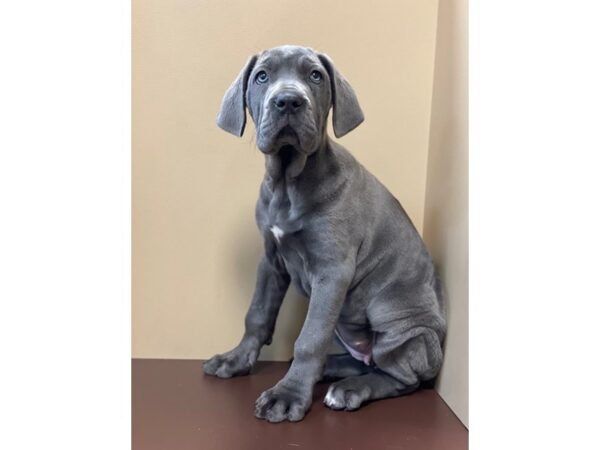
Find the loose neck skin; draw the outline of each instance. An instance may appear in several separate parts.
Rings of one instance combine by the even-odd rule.
[[[333,147],[333,143],[325,133],[323,139],[317,151],[308,156],[302,154],[292,149],[286,149],[291,153],[282,155],[282,150],[275,155],[267,155],[267,174],[265,178],[265,187],[270,193],[268,197],[269,223],[275,224],[284,229],[286,233],[294,231],[296,227],[302,225],[294,222],[318,204],[324,204],[332,198],[340,195],[348,180],[346,176],[342,176],[340,165],[344,164],[338,157]],[[269,170],[269,164],[277,169],[275,176]],[[298,157],[303,159],[298,163]]]
[[[278,153],[271,155],[266,155],[266,171],[272,185],[284,180],[286,185],[292,185],[305,180],[315,181],[323,179],[323,175],[331,170],[334,163],[331,157],[331,141],[327,133],[323,133],[323,138],[314,152],[309,155],[304,154],[290,146],[284,146]]]

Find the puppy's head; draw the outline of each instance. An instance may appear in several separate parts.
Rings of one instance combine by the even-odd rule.
[[[341,137],[359,125],[364,118],[352,87],[337,70],[329,58],[308,48],[293,46],[284,46],[274,48],[252,56],[225,94],[216,123],[225,130],[237,136],[242,136],[246,122],[246,109],[248,109],[255,124],[258,148],[265,154],[275,154],[283,148],[293,147],[298,152],[309,155],[318,149],[326,133],[326,125],[329,109],[333,107],[333,127],[336,137]]]

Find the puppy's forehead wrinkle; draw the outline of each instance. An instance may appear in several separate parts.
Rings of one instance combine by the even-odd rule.
[[[259,55],[259,59],[257,62],[257,66],[267,66],[270,70],[275,70],[282,66],[290,66],[293,61],[296,67],[299,67],[305,69],[315,65],[321,66],[320,60],[315,51],[309,48],[294,46],[283,46],[264,51]]]

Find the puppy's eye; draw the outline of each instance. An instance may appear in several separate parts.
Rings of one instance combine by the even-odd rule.
[[[255,78],[256,83],[261,84],[266,83],[269,79],[269,77],[267,73],[263,70],[258,72]]]
[[[319,71],[315,70],[311,72],[310,76],[310,80],[315,83],[320,83],[320,82],[322,79],[322,75]]]

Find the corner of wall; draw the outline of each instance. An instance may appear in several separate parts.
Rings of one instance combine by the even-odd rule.
[[[439,376],[436,388],[441,396],[464,424],[468,427],[468,172],[467,37],[467,0],[448,0],[439,3],[430,123],[423,222],[423,235],[438,269],[446,292],[448,331],[445,344],[445,361]]]

